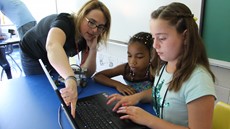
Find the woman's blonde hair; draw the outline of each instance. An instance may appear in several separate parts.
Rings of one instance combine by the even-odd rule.
[[[82,6],[82,8],[77,12],[79,13],[74,13],[72,14],[74,18],[75,30],[75,36],[76,40],[80,39],[81,38],[80,29],[81,24],[83,21],[85,17],[90,11],[95,10],[101,10],[105,17],[106,21],[105,26],[105,30],[99,35],[97,43],[98,42],[102,42],[100,43],[106,44],[107,41],[109,36],[111,23],[111,17],[109,9],[101,2],[97,0],[90,0]]]

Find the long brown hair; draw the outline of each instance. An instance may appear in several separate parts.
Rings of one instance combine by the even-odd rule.
[[[184,43],[182,53],[178,58],[178,61],[176,65],[176,71],[174,72],[172,80],[169,83],[169,90],[171,90],[178,91],[186,80],[188,80],[194,70],[197,66],[198,65],[202,66],[209,72],[213,79],[213,81],[215,81],[215,77],[211,70],[210,71],[210,67],[206,52],[202,39],[199,34],[198,31],[198,27],[189,8],[185,5],[181,3],[174,2],[166,6],[162,6],[153,12],[152,11],[151,18],[154,19],[162,19],[168,21],[168,23],[176,28],[177,33],[181,34],[186,30],[185,40]],[[153,64],[157,69],[155,74],[159,74],[160,69],[164,63],[168,63],[163,61],[162,61],[156,53],[155,52],[154,57],[155,55]]]
[[[81,37],[80,32],[80,27],[82,22],[84,18],[90,11],[98,9],[99,10],[101,10],[105,17],[106,21],[105,27],[105,31],[100,34],[98,38],[98,42],[100,42],[106,44],[107,41],[109,36],[111,23],[111,17],[109,9],[101,2],[97,0],[91,0],[89,1],[83,5],[79,11],[77,12],[79,13],[73,13],[72,16],[74,17],[75,29],[76,36],[75,36],[77,40]]]

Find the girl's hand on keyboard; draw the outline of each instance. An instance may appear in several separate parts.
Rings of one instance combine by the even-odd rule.
[[[139,104],[139,99],[140,98],[136,97],[135,93],[134,95],[127,96],[123,96],[119,94],[113,94],[108,97],[108,100],[107,104],[110,104],[114,102],[114,101],[118,101],[115,106],[114,105],[113,111],[116,111],[119,107],[123,106],[127,106],[136,105],[138,102]]]
[[[123,115],[119,118],[124,119],[129,119],[133,121],[135,123],[137,123],[141,125],[147,125],[152,122],[148,122],[151,120],[156,118],[155,117],[146,111],[140,108],[141,107],[131,106],[122,106],[124,107],[120,107],[117,112],[117,113],[126,114],[124,115]]]

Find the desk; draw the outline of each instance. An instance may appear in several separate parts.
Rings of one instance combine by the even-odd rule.
[[[4,40],[0,40],[0,46],[4,46],[12,44],[17,44],[21,41],[20,40],[19,38],[11,38]]]
[[[29,76],[8,80],[0,82],[0,129],[56,129],[60,128],[58,124],[58,110],[60,103],[48,80],[45,75],[32,75],[34,76]],[[86,88],[79,94],[79,98],[84,97],[98,93],[106,92],[110,94],[118,92],[113,88],[101,85],[95,82],[90,79]],[[62,110],[61,119],[64,129],[71,129],[71,126],[64,113]],[[140,106],[150,112],[154,112],[149,104],[141,104]]]

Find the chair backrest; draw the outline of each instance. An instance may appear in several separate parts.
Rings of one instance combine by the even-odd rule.
[[[220,101],[218,102],[217,103],[214,109],[213,120],[212,129],[230,129],[230,105]]]
[[[8,54],[12,54],[13,50],[13,45],[11,44],[7,45],[5,47],[5,54],[10,55]]]

